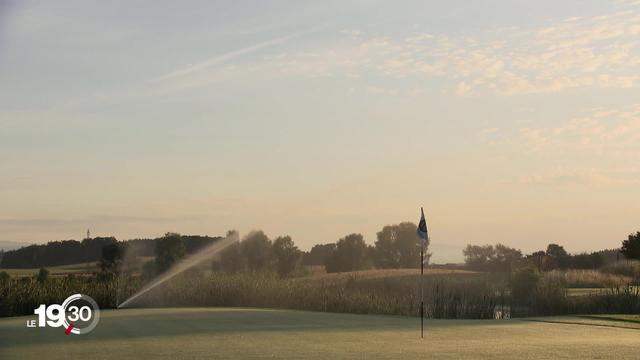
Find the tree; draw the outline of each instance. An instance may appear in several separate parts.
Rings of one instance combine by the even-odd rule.
[[[327,257],[335,250],[336,245],[334,242],[329,244],[317,244],[312,247],[310,251],[304,254],[303,261],[303,265],[320,265],[324,266]]]
[[[597,269],[604,264],[604,258],[599,252],[594,252],[590,254],[584,253],[576,254],[571,257],[571,269]]]
[[[540,271],[542,271],[544,261],[547,256],[545,252],[541,250],[526,256],[527,259],[530,264]]]
[[[272,248],[276,263],[277,272],[282,277],[287,276],[294,272],[300,263],[302,253],[295,245],[290,236],[285,236],[283,237],[279,237],[274,240]]]
[[[492,264],[491,269],[497,271],[510,271],[516,264],[522,260],[523,256],[521,251],[517,249],[509,247],[505,245],[501,244],[496,244],[494,248],[495,253],[492,260]]]
[[[250,271],[259,271],[270,270],[272,263],[272,247],[271,240],[267,237],[263,231],[253,231],[245,237],[241,244],[241,252],[247,259],[247,264]]]
[[[386,225],[382,230],[377,233],[377,239],[375,243],[375,251],[374,260],[378,268],[406,268],[419,266],[420,245],[416,233],[416,224],[409,222],[404,222],[396,225]]]
[[[229,239],[235,242],[239,242],[240,241],[239,236],[239,232],[236,230],[228,230],[226,234],[225,238]]]
[[[489,268],[489,264],[492,262],[495,255],[495,248],[491,245],[485,245],[481,246],[468,244],[464,250],[463,248],[463,254],[465,258],[465,262],[466,266],[472,269],[485,270]]]
[[[468,267],[472,269],[488,271],[510,271],[516,264],[522,260],[523,256],[520,250],[501,244],[494,245],[485,245],[481,246],[473,245],[468,245],[463,251],[465,258],[465,262]]]
[[[371,264],[368,248],[361,234],[352,233],[342,238],[336,243],[336,248],[327,258],[325,264],[327,272],[341,272],[359,270],[369,268]]]
[[[235,230],[229,230],[226,235],[226,238],[234,242],[225,248],[216,256],[214,258],[212,266],[213,269],[229,273],[236,273],[245,271],[248,269],[246,256],[242,253],[240,244],[239,233]]]
[[[557,244],[552,243],[547,246],[546,254],[552,262],[546,268],[550,270],[554,268],[566,269],[569,265],[570,261],[570,256],[562,246]]]
[[[635,234],[629,234],[628,239],[623,241],[621,250],[619,251],[628,259],[636,259],[640,260],[640,230]]]
[[[156,267],[158,272],[163,272],[167,270],[183,257],[185,256],[186,249],[182,237],[178,233],[166,233],[164,237],[157,240],[156,245]]]

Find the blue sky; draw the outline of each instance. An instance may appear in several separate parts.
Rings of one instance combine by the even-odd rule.
[[[351,232],[361,232],[371,244],[382,225],[407,220],[417,221],[419,205],[426,208],[436,261],[456,260],[463,245],[501,242],[530,251],[555,241],[574,251],[616,247],[627,234],[638,229],[640,158],[640,3],[632,1],[469,1],[185,2],[34,2],[4,1],[0,8],[0,241],[34,242],[81,237],[88,226],[96,234],[124,238],[157,236],[165,232],[222,234],[232,227],[243,232],[259,228],[274,236],[289,233],[302,248],[333,241]]]

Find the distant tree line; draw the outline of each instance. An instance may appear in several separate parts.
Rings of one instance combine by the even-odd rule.
[[[324,266],[327,272],[341,272],[379,268],[415,268],[420,266],[419,259],[420,248],[416,235],[416,225],[410,221],[397,224],[384,226],[377,234],[374,245],[367,245],[362,235],[356,233],[348,234],[334,243],[314,245],[309,252],[300,251],[290,236],[281,236],[271,240],[263,231],[253,231],[224,250],[213,262],[214,270],[229,272],[244,272],[271,271],[285,278],[302,270],[301,265],[313,265]],[[128,258],[155,257],[154,261],[145,263],[142,273],[152,276],[168,269],[181,258],[221,239],[217,237],[168,233],[162,237],[151,239],[137,239],[118,241],[113,237],[100,237],[78,241],[72,240],[54,241],[41,245],[31,245],[15,250],[3,252],[0,264],[1,268],[33,268],[99,261],[104,274],[113,274],[120,270],[126,252]],[[624,240],[620,250],[606,250],[589,253],[570,254],[559,244],[549,244],[546,249],[525,255],[519,250],[502,244],[490,245],[468,245],[463,251],[466,266],[473,270],[503,272],[528,265],[540,271],[559,269],[596,269],[623,256],[630,259],[640,259],[640,231]],[[238,237],[237,232],[231,230],[226,236]],[[431,255],[426,253],[426,263]]]
[[[541,250],[525,255],[519,250],[501,244],[491,245],[467,245],[463,252],[466,266],[470,269],[484,271],[491,271],[502,272],[526,266],[542,271],[574,269],[599,269],[604,265],[618,260],[623,252],[619,250],[604,250],[587,253],[570,254],[560,245],[553,243],[547,246],[546,250]]]
[[[399,224],[385,226],[379,231],[374,245],[367,245],[362,235],[357,233],[349,234],[334,243],[316,245],[308,252],[300,251],[290,236],[281,236],[271,240],[263,231],[253,231],[241,240],[229,246],[213,262],[214,269],[227,272],[260,271],[273,271],[284,277],[289,276],[301,270],[301,265],[323,265],[328,272],[342,272],[368,269],[372,267],[381,268],[396,268],[419,267],[419,258],[420,248],[416,235],[416,224],[409,222],[404,222]],[[203,236],[168,233],[162,237],[154,239],[135,239],[124,241],[118,241],[113,237],[87,239],[80,241],[71,240],[50,242],[43,245],[32,245],[5,253],[0,266],[6,268],[31,268],[64,265],[86,262],[99,261],[104,274],[113,274],[119,270],[125,254],[130,258],[147,257],[155,257],[155,261],[144,263],[143,273],[149,276],[165,271],[185,255],[190,254],[222,238]],[[237,236],[236,232],[230,232],[227,236]],[[425,254],[427,259],[431,254]]]
[[[103,248],[109,247],[107,256],[116,256],[118,251],[123,252],[126,247],[134,256],[155,256],[156,244],[167,236],[154,239],[137,239],[125,241],[117,241],[115,237],[100,237],[85,239],[81,241],[72,240],[52,241],[45,244],[31,245],[14,250],[4,252],[0,264],[0,268],[34,268],[67,265],[88,262],[101,261],[103,257]],[[181,236],[187,254],[194,253],[199,249],[220,239],[220,237],[214,237],[194,235]],[[116,250],[117,246],[121,250]]]
[[[315,265],[324,266],[327,272],[344,272],[368,269],[372,267],[381,268],[394,268],[419,267],[419,256],[420,248],[416,236],[416,224],[406,222],[394,225],[387,225],[377,233],[377,240],[373,246],[366,244],[362,235],[355,233],[346,235],[335,243],[314,245],[309,252],[300,251],[290,236],[281,236],[271,239],[262,231],[253,231],[240,240],[236,231],[230,231],[226,236],[239,239],[225,249],[211,262],[213,270],[231,273],[248,272],[269,272],[276,273],[281,277],[288,277],[306,271],[302,265]],[[145,263],[142,276],[150,276],[167,270],[182,257],[190,252],[187,244],[191,237],[168,233],[162,238],[156,240],[153,244],[144,240],[134,240],[127,242],[128,252],[142,256],[155,254],[155,261]],[[103,270],[113,269],[118,260],[119,251],[112,246],[105,248]],[[430,254],[426,254],[427,260]]]
[[[303,261],[307,265],[324,265],[327,272],[343,272],[368,269],[372,267],[379,268],[415,268],[420,266],[420,247],[416,233],[416,225],[411,222],[403,222],[403,223],[385,226],[377,233],[376,240],[373,246],[366,244],[362,235],[356,233],[348,235],[340,239],[336,243],[315,245],[305,256]],[[425,258],[427,262],[431,254],[426,253]],[[427,243],[425,251],[429,248]]]
[[[85,262],[100,261],[102,254],[102,248],[107,245],[117,242],[114,237],[98,237],[91,239],[85,239],[81,241],[72,240],[54,241],[39,245],[31,245],[14,250],[6,251],[2,258],[1,267],[6,268],[36,268],[46,266],[58,266]]]
[[[465,258],[465,263],[467,267],[473,270],[490,271],[509,271],[513,266],[522,261],[523,256],[521,251],[502,244],[498,244],[494,245],[484,245],[480,246],[476,245],[469,245],[462,251]]]
[[[233,273],[240,272],[272,272],[276,273],[281,277],[287,277],[292,275],[301,270],[301,262],[303,253],[294,243],[290,236],[280,236],[272,240],[262,231],[253,231],[246,236],[240,241],[234,243],[223,250],[218,258],[213,260],[213,268],[216,270]],[[234,231],[227,233],[227,237],[237,237],[237,233]]]
[[[369,269],[373,267],[380,268],[412,268],[419,267],[419,258],[420,248],[416,234],[416,224],[409,222],[404,222],[396,225],[387,225],[377,233],[377,239],[373,246],[367,245],[362,235],[357,233],[348,234],[334,243],[314,245],[309,252],[300,251],[289,236],[279,237],[273,240],[269,239],[262,231],[254,231],[238,242],[225,249],[214,263],[214,269],[228,272],[257,271],[275,271],[281,276],[288,276],[295,273],[300,269],[300,265],[313,266],[324,266],[327,272],[344,272]],[[431,254],[426,254],[427,260]]]

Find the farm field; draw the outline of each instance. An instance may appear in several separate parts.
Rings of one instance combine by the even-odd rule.
[[[86,263],[81,263],[57,266],[49,266],[45,268],[49,271],[51,276],[62,276],[70,274],[78,275],[95,273],[100,270],[98,262],[88,262]],[[18,269],[10,268],[4,269],[3,267],[0,271],[5,271],[13,277],[17,277],[34,276],[38,274],[40,268],[30,268]]]
[[[46,266],[45,268],[50,271],[50,276],[56,277],[70,275],[68,274],[79,275],[91,275],[100,271],[100,266],[99,262],[95,261],[93,262],[79,263],[57,266]],[[4,271],[13,277],[24,277],[37,275],[40,269],[38,268],[0,268],[0,271]],[[153,261],[154,257],[148,256],[140,257],[141,264]]]
[[[90,334],[81,336],[65,336],[62,329],[46,328],[33,329],[25,327],[26,317],[0,319],[0,358],[40,359],[45,356],[49,359],[104,359],[108,358],[129,359],[152,358],[179,359],[207,358],[226,359],[264,358],[307,359],[391,359],[404,358],[495,359],[605,358],[628,359],[637,358],[637,350],[640,345],[640,325],[637,316],[575,317],[547,317],[505,320],[426,320],[425,340],[419,339],[419,322],[417,318],[241,308],[168,308],[164,309],[131,309],[102,311],[100,325]]]

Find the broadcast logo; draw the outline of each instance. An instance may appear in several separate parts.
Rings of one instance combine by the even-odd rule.
[[[92,298],[87,295],[79,294],[70,295],[61,305],[55,304],[47,306],[42,304],[34,310],[34,314],[38,316],[37,320],[31,320],[27,321],[27,327],[63,327],[66,335],[74,334],[78,335],[87,334],[93,330],[98,324],[100,317],[100,312],[97,303]]]

